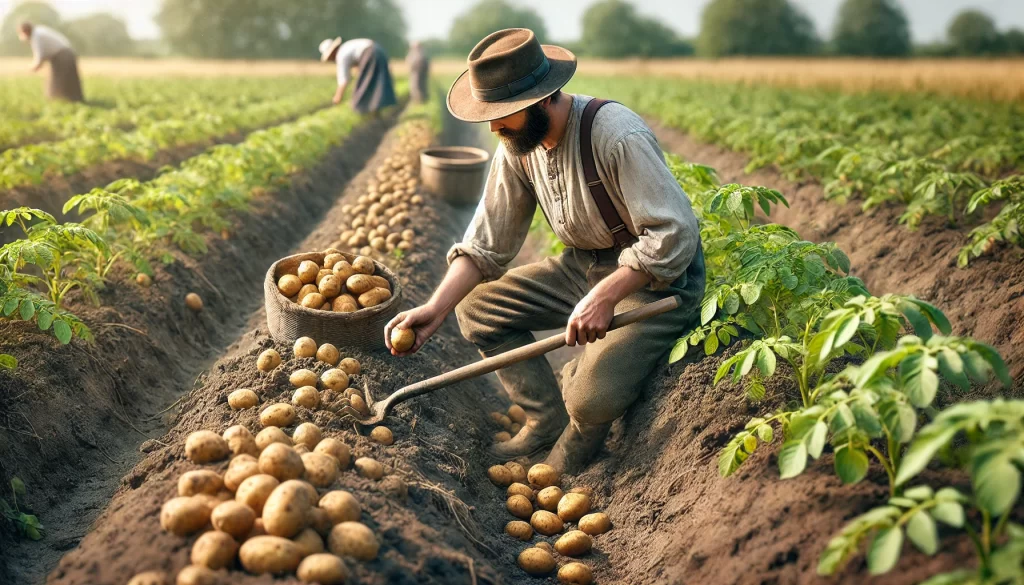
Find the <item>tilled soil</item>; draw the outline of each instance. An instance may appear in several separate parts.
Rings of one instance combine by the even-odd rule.
[[[991,254],[974,259],[964,270],[956,266],[956,254],[965,242],[968,229],[952,229],[935,217],[913,232],[896,222],[900,212],[894,207],[880,208],[869,214],[861,211],[858,201],[852,201],[841,205],[825,199],[821,185],[814,182],[800,184],[785,180],[774,169],[764,168],[748,174],[743,171],[749,160],[745,155],[697,141],[681,132],[649,120],[665,150],[676,153],[688,160],[711,166],[717,170],[722,181],[765,186],[777,189],[789,200],[789,208],[777,207],[769,220],[794,228],[803,238],[813,241],[835,241],[851,258],[853,274],[863,279],[874,294],[897,293],[913,294],[938,306],[949,318],[955,335],[967,335],[995,345],[1007,362],[1015,380],[1014,392],[1024,392],[1024,250],[1018,247],[1002,247]]]
[[[50,335],[25,322],[0,322],[0,352],[13,354],[21,362],[14,374],[0,373],[0,477],[4,486],[13,475],[22,478],[28,487],[27,497],[20,500],[22,506],[35,512],[48,531],[42,542],[0,540],[0,583],[40,583],[62,554],[77,544],[117,487],[118,480],[139,460],[140,453],[160,444],[154,439],[167,427],[161,413],[192,386],[197,374],[233,340],[262,300],[261,285],[268,259],[284,254],[301,238],[338,196],[342,186],[361,169],[394,119],[394,115],[359,127],[317,167],[293,177],[288,187],[258,196],[247,213],[236,217],[228,240],[211,239],[209,253],[197,261],[180,254],[173,265],[159,268],[151,288],[136,287],[132,274],[120,273],[102,294],[103,306],[96,308],[77,302],[71,308],[91,326],[98,340],[93,345],[77,341],[63,347]],[[184,294],[195,291],[204,299],[204,310],[196,315],[184,307]]]

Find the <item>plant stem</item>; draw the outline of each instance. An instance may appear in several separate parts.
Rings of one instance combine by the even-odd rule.
[[[874,447],[869,444],[864,447],[877,458],[882,465],[886,472],[889,480],[889,491],[890,497],[894,497],[896,488],[895,483],[895,473],[887,458],[879,451]]]

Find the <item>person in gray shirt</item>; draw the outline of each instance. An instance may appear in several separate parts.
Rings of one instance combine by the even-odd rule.
[[[506,459],[537,456],[550,447],[546,463],[565,473],[578,473],[601,447],[611,425],[640,396],[646,378],[696,318],[705,287],[705,271],[697,221],[688,198],[668,169],[656,138],[641,118],[623,105],[560,91],[576,70],[576,57],[566,49],[540,44],[531,30],[511,28],[488,35],[469,54],[469,70],[456,81],[448,94],[448,108],[455,117],[470,122],[487,122],[500,139],[479,205],[463,239],[448,254],[449,270],[428,303],[397,315],[385,328],[385,339],[395,356],[417,351],[454,309],[462,332],[487,357],[534,342],[533,331],[564,327],[568,346],[585,345],[583,353],[563,368],[561,392],[551,367],[544,357],[532,358],[496,372],[511,399],[527,413],[527,424],[510,440],[493,445],[494,455]],[[561,255],[509,270],[526,237],[537,205],[566,249]],[[609,332],[612,315],[676,294],[684,301],[679,309]],[[390,331],[394,328],[413,328],[417,339],[409,352],[396,352],[390,345]],[[589,158],[598,178],[588,181],[585,166]],[[591,144],[591,154],[581,144]]]

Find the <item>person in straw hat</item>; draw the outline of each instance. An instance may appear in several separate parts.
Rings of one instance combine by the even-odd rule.
[[[384,108],[397,103],[394,86],[390,72],[388,58],[382,47],[371,39],[352,39],[343,43],[341,37],[326,39],[320,43],[319,49],[322,62],[336,61],[337,67],[337,80],[338,86],[333,98],[333,104],[340,104],[352,77],[352,68],[358,68],[351,101],[353,109],[361,113],[375,113]]]
[[[493,454],[506,460],[522,456],[534,457],[551,448],[545,462],[564,473],[577,473],[602,446],[611,425],[637,399],[645,379],[663,359],[681,333],[695,322],[705,286],[705,270],[697,221],[688,198],[670,172],[654,134],[637,114],[620,104],[560,91],[576,71],[576,57],[564,48],[540,44],[530,29],[507,29],[488,35],[469,53],[468,70],[455,81],[447,96],[448,109],[458,120],[486,123],[500,139],[480,202],[463,239],[448,252],[449,269],[428,303],[399,314],[384,328],[387,345],[393,328],[413,328],[417,338],[410,352],[417,352],[454,309],[462,332],[487,357],[534,342],[533,331],[565,327],[566,344],[585,346],[580,356],[562,368],[561,392],[551,367],[542,355],[496,372],[512,400],[526,411],[528,421],[511,440],[493,445]],[[559,255],[509,270],[526,237],[538,203],[565,250]],[[612,315],[673,295],[683,299],[679,309],[609,332]]]
[[[51,99],[78,102],[84,101],[84,97],[77,64],[77,56],[66,37],[54,29],[40,25],[34,25],[28,21],[18,24],[18,35],[20,40],[30,45],[34,58],[31,70],[39,71],[45,62],[50,62],[50,78],[46,95]]]

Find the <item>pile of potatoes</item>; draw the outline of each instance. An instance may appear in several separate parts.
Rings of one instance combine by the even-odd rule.
[[[509,440],[517,434],[522,428],[526,424],[527,416],[523,408],[518,405],[513,404],[505,414],[498,412],[491,412],[489,416],[494,422],[504,429],[496,433],[493,437],[495,442],[504,442]]]
[[[422,195],[418,193],[419,181],[418,176],[419,150],[429,145],[431,139],[429,130],[410,126],[401,138],[393,154],[385,159],[377,170],[374,178],[368,182],[366,193],[358,197],[356,203],[343,205],[342,210],[345,216],[339,238],[333,246],[366,256],[409,253],[414,250],[417,233],[409,227],[411,214],[421,213],[424,200]]]
[[[506,508],[517,520],[510,521],[504,529],[507,535],[524,542],[531,542],[535,532],[547,537],[559,536],[553,546],[543,541],[522,551],[517,559],[520,567],[530,575],[543,576],[552,573],[557,566],[553,552],[565,557],[578,557],[590,553],[593,547],[593,537],[607,532],[612,526],[607,514],[592,511],[591,492],[586,488],[574,488],[565,493],[559,486],[561,477],[556,470],[545,464],[534,464],[528,471],[516,461],[488,468],[488,477],[494,485],[506,489]],[[564,584],[587,585],[593,582],[592,570],[586,564],[574,561],[563,564],[558,570],[557,577]]]
[[[277,282],[279,292],[290,300],[307,308],[332,312],[349,313],[381,304],[392,297],[392,284],[383,276],[376,273],[376,264],[367,256],[357,256],[350,262],[336,247],[325,250],[322,266],[311,260],[302,261],[296,268],[295,272],[281,275]]]

